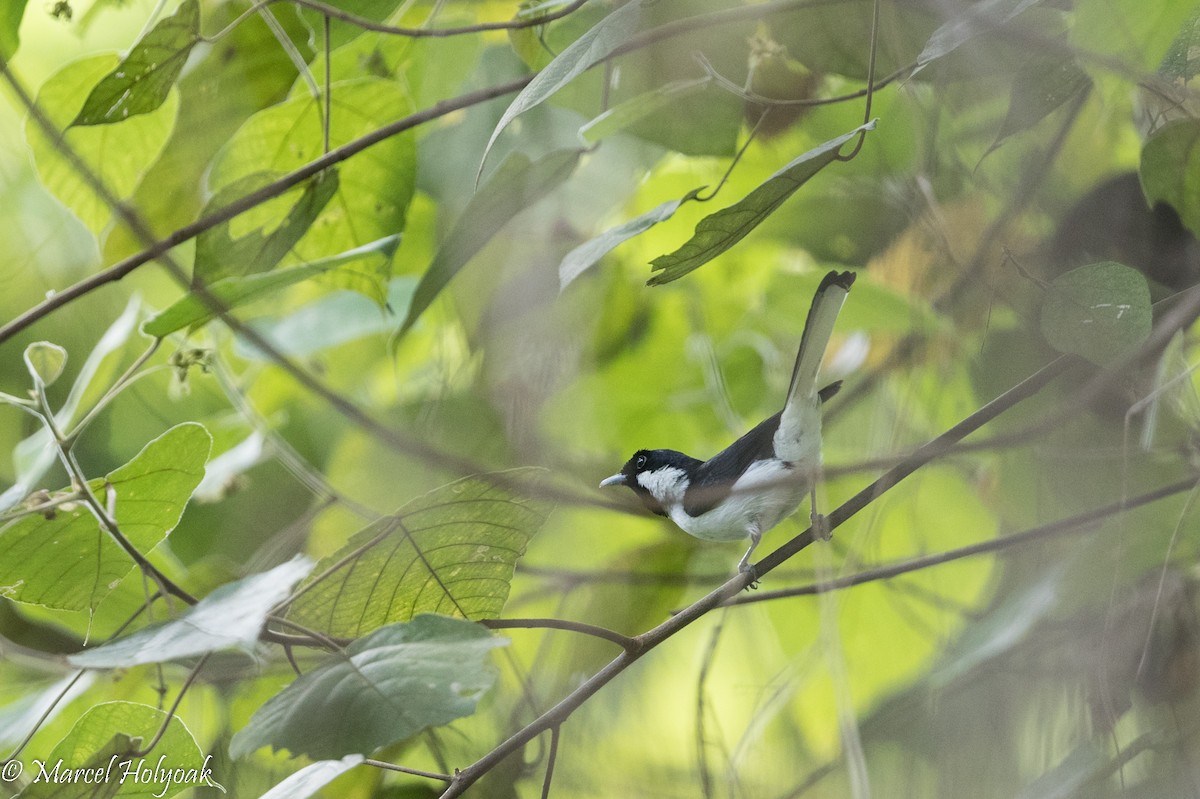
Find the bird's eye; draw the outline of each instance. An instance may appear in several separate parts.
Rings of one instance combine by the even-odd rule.
[[[636,468],[640,470],[645,467],[648,458],[644,455],[639,455],[636,457],[635,464]]]

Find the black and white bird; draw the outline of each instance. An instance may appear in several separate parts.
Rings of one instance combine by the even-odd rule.
[[[840,389],[841,380],[817,390],[817,373],[842,306],[855,279],[854,272],[828,272],[819,285],[808,314],[784,407],[706,462],[671,449],[638,450],[618,472],[600,483],[601,487],[624,485],[630,487],[650,511],[669,518],[686,533],[708,541],[734,541],[748,536],[751,544],[738,565],[739,572],[752,571],[749,560],[763,534],[792,513],[812,490],[821,466],[821,405]],[[813,506],[814,531],[819,533],[824,521]]]

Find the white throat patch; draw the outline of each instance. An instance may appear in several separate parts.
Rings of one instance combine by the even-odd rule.
[[[661,505],[668,506],[682,501],[685,488],[686,473],[681,469],[669,466],[665,466],[651,471],[639,473],[636,477],[637,482],[651,494]]]

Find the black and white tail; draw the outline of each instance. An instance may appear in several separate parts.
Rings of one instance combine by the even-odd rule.
[[[837,317],[855,279],[855,273],[847,271],[840,272],[830,271],[822,280],[816,292],[806,320],[796,361],[790,383],[785,409],[792,405],[793,401],[811,398],[810,402],[815,401],[818,395],[816,382],[819,368],[833,331]],[[828,398],[821,395],[821,400]]]

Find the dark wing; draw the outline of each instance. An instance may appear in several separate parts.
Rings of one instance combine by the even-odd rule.
[[[754,461],[774,457],[773,437],[779,425],[781,413],[776,413],[758,425],[721,452],[699,466],[693,475],[684,497],[683,508],[688,515],[695,517],[713,508],[729,495],[733,485]]]

